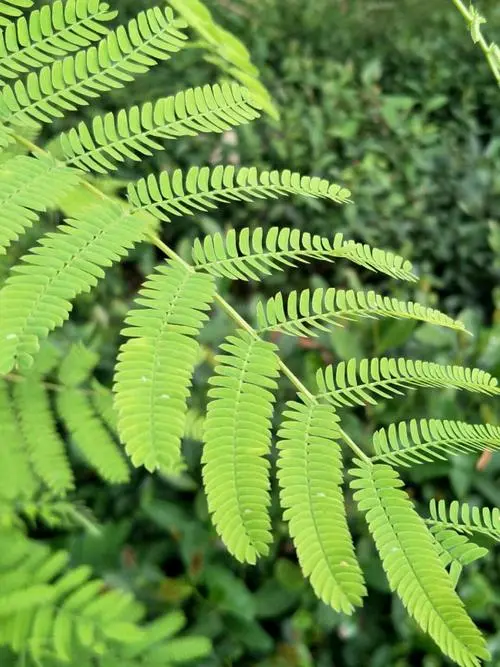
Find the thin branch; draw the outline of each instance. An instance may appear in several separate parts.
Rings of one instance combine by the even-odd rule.
[[[455,5],[466,21],[474,43],[479,45],[485,55],[490,67],[497,82],[500,86],[500,47],[494,42],[488,43],[482,32],[481,26],[487,22],[484,16],[479,13],[472,3],[468,7],[460,0],[452,0]]]

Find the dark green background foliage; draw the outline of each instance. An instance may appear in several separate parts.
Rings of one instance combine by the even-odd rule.
[[[382,355],[404,350],[406,356],[481,367],[500,376],[500,298],[494,299],[500,267],[500,138],[499,92],[480,53],[471,42],[461,20],[448,0],[357,0],[212,0],[210,4],[221,22],[245,41],[283,115],[280,124],[265,119],[230,134],[177,141],[148,162],[127,165],[118,177],[137,178],[153,170],[222,160],[265,168],[289,168],[343,183],[352,190],[355,203],[340,210],[320,201],[279,200],[199,216],[196,223],[174,222],[162,234],[182,252],[201,227],[207,233],[232,225],[288,225],[327,235],[340,230],[348,237],[398,251],[412,259],[422,279],[414,293],[392,291],[461,315],[476,337],[391,321],[338,330],[315,341],[279,340],[285,361],[307,382],[320,364],[354,356]],[[214,655],[202,665],[381,667],[438,666],[446,664],[435,648],[416,631],[397,601],[392,599],[363,522],[349,505],[349,515],[370,589],[365,608],[351,619],[343,618],[319,603],[301,576],[280,514],[274,513],[275,542],[271,557],[252,568],[241,567],[228,557],[211,528],[199,477],[200,444],[194,439],[184,444],[189,470],[181,479],[167,480],[136,472],[132,485],[112,490],[81,471],[78,496],[103,524],[102,535],[34,533],[70,549],[75,563],[91,563],[98,574],[131,587],[155,611],[181,606],[190,618],[190,630],[214,639]],[[101,352],[100,380],[109,384],[122,320],[143,277],[155,264],[153,248],[139,248],[130,260],[115,269],[95,292],[79,300],[71,323],[61,335],[82,341]],[[419,466],[405,480],[423,502],[435,497],[500,506],[500,462],[495,456],[481,472],[472,458],[459,456],[439,465]],[[359,411],[348,425],[362,447],[376,427],[409,417],[437,417],[498,423],[498,407],[492,402],[463,399],[454,393],[414,393],[406,400]],[[107,97],[83,117],[215,79],[217,73],[193,48],[124,91]],[[472,615],[490,637],[494,665],[500,665],[500,580],[498,556],[494,551],[483,563],[468,568],[459,589]],[[293,287],[332,285],[357,287],[367,276],[321,264],[314,276],[296,272]],[[258,287],[251,284],[228,295],[244,313],[262,288],[268,293],[292,288],[285,273]],[[208,360],[230,326],[223,316],[216,316],[203,334]],[[500,35],[500,10],[493,1],[482,3],[491,33]],[[201,365],[195,378],[197,409],[204,410],[207,366]],[[151,2],[119,0],[121,19]]]

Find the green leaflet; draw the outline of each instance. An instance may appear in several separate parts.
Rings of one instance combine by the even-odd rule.
[[[240,231],[230,230],[224,236],[219,233],[207,236],[203,240],[195,239],[192,254],[196,268],[207,272],[215,276],[225,277],[235,280],[259,280],[275,271],[281,271],[313,260],[332,261],[336,258],[344,258],[371,270],[383,273],[403,280],[414,281],[416,278],[412,271],[411,263],[396,255],[365,245],[344,240],[343,234],[337,233],[332,241],[326,238],[296,229],[271,227],[264,236],[264,230],[259,227],[252,231],[248,228],[244,228]]]
[[[0,0],[0,28],[7,27],[10,25],[12,19],[14,19],[22,15],[23,10],[30,8],[33,4],[33,0]]]
[[[210,381],[209,402],[205,424],[205,443],[203,453],[203,479],[212,520],[218,532],[228,549],[239,561],[255,563],[258,556],[267,554],[272,537],[270,531],[269,503],[269,462],[267,458],[271,444],[271,422],[278,369],[278,359],[274,345],[255,338],[245,331],[238,330],[236,336],[228,336],[221,348],[226,353],[215,358],[218,364]]]
[[[211,85],[184,90],[173,96],[118,112],[95,117],[90,127],[81,121],[77,127],[61,135],[55,145],[59,144],[68,165],[103,174],[117,169],[118,164],[128,159],[138,161],[144,156],[163,149],[163,141],[176,139],[182,136],[195,136],[203,132],[220,133],[238,125],[250,122],[259,116],[257,109],[249,102],[247,90],[235,84]]]
[[[19,80],[13,85],[6,85],[0,92],[0,116],[4,122],[32,124],[36,122],[48,123],[54,118],[63,117],[67,111],[72,111],[98,97],[104,92],[123,86],[161,61],[167,60],[184,46],[186,37],[179,29],[184,24],[174,21],[171,9],[151,8],[140,13],[128,23],[127,29],[121,26],[115,31],[109,33],[99,44],[43,67],[39,72],[30,72],[25,82]]]
[[[184,434],[191,377],[199,355],[199,345],[196,338],[207,316],[215,291],[214,281],[210,276],[197,274],[171,261],[157,267],[156,272],[149,277],[136,302],[139,308],[130,312],[126,320],[127,326],[121,333],[130,339],[121,346],[115,377],[116,406],[119,432],[134,465],[143,465],[150,471],[157,469],[167,472],[177,471],[181,463],[180,442]]]
[[[144,210],[168,222],[174,217],[188,215],[217,208],[219,203],[226,203],[232,201],[251,201],[255,199],[275,198],[292,194],[318,198],[326,198],[338,203],[349,202],[350,192],[339,185],[330,183],[324,179],[305,176],[287,171],[258,172],[256,168],[241,167],[237,171],[232,165],[226,166],[219,165],[213,168],[205,167],[193,167],[185,173],[178,168],[171,175],[167,172],[162,172],[158,177],[153,174],[129,186],[128,195],[131,206],[137,210]]]
[[[450,455],[466,453],[479,452],[486,448],[493,450],[500,450],[500,428],[490,425],[480,425],[448,420],[423,419],[391,424],[387,429],[382,428],[373,435],[373,444],[377,461],[395,466],[399,465],[409,467],[415,464],[447,459]]]
[[[104,270],[125,255],[143,237],[146,230],[146,222],[123,210],[120,206],[111,202],[86,209],[78,219],[70,219],[55,232],[47,233],[15,269],[0,292],[0,373],[8,373],[17,363],[22,367],[29,367],[42,339],[67,319],[72,307],[71,301],[82,292],[88,292],[104,275]]]
[[[479,666],[479,658],[487,660],[489,655],[483,638],[468,616],[460,599],[454,591],[453,583],[443,566],[432,538],[424,523],[415,511],[407,495],[401,488],[404,484],[390,466],[379,464],[375,465],[358,462],[351,473],[355,478],[350,485],[355,491],[354,496],[360,510],[364,512],[392,590],[397,592],[409,613],[426,633],[431,636],[443,652],[463,667]]]
[[[445,366],[430,362],[410,359],[375,358],[358,360],[354,359],[318,370],[316,377],[319,397],[338,407],[375,404],[381,399],[389,399],[396,395],[402,395],[404,389],[416,387],[442,388],[447,387],[494,395],[499,393],[498,381],[485,371],[449,365]]]
[[[103,23],[116,17],[116,12],[109,10],[109,6],[99,0],[56,0],[51,4],[45,5],[33,11],[26,17],[22,17],[8,25],[4,31],[0,32],[0,78],[15,79],[34,68],[41,67],[55,61],[67,54],[89,46],[91,42],[99,40],[108,31]]]
[[[77,186],[80,180],[79,173],[75,170],[59,165],[52,159],[43,157],[39,158],[20,155],[9,160],[0,167],[0,255],[6,253],[6,249],[23,235],[26,229],[32,226],[38,219],[40,214],[50,209],[57,208],[58,204]]]
[[[385,297],[372,291],[366,292],[359,291],[316,288],[312,293],[308,288],[302,292],[292,291],[285,300],[280,292],[265,302],[257,302],[257,320],[259,333],[270,331],[280,332],[295,336],[316,336],[318,331],[327,331],[332,326],[342,326],[342,322],[364,318],[383,318],[410,319],[434,324],[462,331],[465,326],[460,322],[456,321],[437,310],[412,302],[400,301],[394,298]]]
[[[310,578],[314,591],[319,598],[339,612],[351,614],[356,606],[361,606],[363,597],[366,593],[362,574],[355,555],[347,522],[342,489],[343,475],[343,465],[339,439],[338,417],[329,405],[291,403],[287,405],[279,432],[278,478],[280,486],[280,499],[303,573]]]
[[[431,526],[439,527],[443,529],[450,528],[458,532],[468,535],[472,535],[476,532],[484,534],[496,541],[500,541],[500,510],[496,508],[491,509],[484,507],[471,506],[466,503],[461,504],[457,501],[453,501],[449,505],[443,500],[436,502],[433,498],[430,503],[430,517],[426,522]]]

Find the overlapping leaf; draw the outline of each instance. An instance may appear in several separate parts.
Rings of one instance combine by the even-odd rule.
[[[56,231],[47,233],[14,270],[0,293],[0,373],[8,373],[16,364],[28,368],[39,347],[39,341],[47,337],[50,331],[61,325],[68,317],[72,307],[72,300],[81,293],[90,291],[104,275],[104,269],[126,255],[135,244],[143,238],[147,225],[145,221],[132,215],[114,202],[107,202],[85,210],[79,218],[69,220]]]
[[[267,458],[271,445],[271,422],[278,369],[278,362],[275,345],[256,339],[245,331],[238,330],[236,335],[227,337],[221,348],[225,352],[216,359],[218,364],[210,381],[209,402],[205,426],[205,443],[203,453],[203,479],[212,520],[219,534],[230,552],[241,562],[255,563],[258,556],[267,554],[272,539],[268,509],[270,502],[269,462]]]
[[[342,489],[343,467],[339,438],[338,417],[330,406],[311,403],[288,403],[279,432],[278,478],[280,485],[280,501],[296,548],[299,561],[304,575],[309,577],[314,590],[318,597],[338,611],[351,614],[356,606],[361,606],[363,597],[366,593],[362,574],[355,555],[347,522]]]
[[[207,316],[215,290],[214,280],[206,274],[197,274],[185,267],[169,262],[159,266],[141,291],[136,303],[141,307],[130,312],[126,321],[128,326],[121,332],[130,339],[121,347],[115,377],[116,406],[119,432],[134,465],[143,465],[150,471],[158,469],[168,472],[177,470],[181,461],[180,443],[184,433],[191,376],[199,354],[199,345],[196,338]]]
[[[351,472],[356,479],[351,483],[359,509],[364,512],[379,553],[392,590],[398,594],[409,613],[426,633],[431,636],[443,652],[463,667],[478,667],[481,659],[488,660],[489,656],[484,639],[467,614],[462,602],[455,592],[453,582],[444,568],[432,537],[422,520],[415,511],[402,487],[403,483],[391,466],[358,462],[358,466]]]
[[[103,24],[116,16],[116,12],[110,10],[108,5],[98,0],[57,0],[31,12],[27,17],[23,16],[8,25],[0,34],[0,78],[15,79],[32,69],[44,66],[68,54],[89,46],[91,42],[99,40],[108,30]]]
[[[146,72],[158,62],[167,60],[184,46],[186,37],[178,28],[184,25],[173,20],[173,15],[170,9],[151,8],[140,13],[125,27],[121,26],[115,31],[109,33],[99,44],[45,66],[38,72],[30,72],[25,81],[19,80],[14,84],[4,86],[0,93],[0,117],[4,122],[32,124],[40,122],[46,123],[96,99],[104,92],[124,86],[138,75]]]
[[[63,200],[79,182],[79,175],[77,171],[58,164],[52,159],[43,157],[38,158],[21,155],[9,160],[0,167],[0,254],[5,254],[7,248],[38,220],[39,214],[56,207]]]

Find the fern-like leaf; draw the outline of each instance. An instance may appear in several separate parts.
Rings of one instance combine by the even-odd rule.
[[[363,597],[366,593],[362,574],[356,558],[347,522],[342,490],[343,468],[339,438],[338,417],[330,406],[314,404],[288,403],[279,433],[278,479],[281,487],[280,499],[302,570],[309,578],[317,596],[338,611],[351,614],[356,606],[361,606]]]
[[[147,225],[145,221],[132,215],[117,204],[111,202],[86,209],[79,218],[69,220],[55,232],[47,233],[15,269],[0,292],[0,373],[8,373],[16,363],[23,367],[30,367],[33,355],[39,350],[39,341],[47,337],[49,332],[62,324],[67,318],[72,307],[71,301],[79,294],[90,291],[104,275],[104,269],[127,254],[132,247],[143,238]]]
[[[409,613],[426,633],[431,636],[443,652],[463,667],[480,667],[478,658],[490,659],[483,637],[468,616],[460,599],[455,593],[453,583],[442,564],[432,538],[423,521],[415,511],[406,493],[402,489],[403,483],[391,466],[358,462],[358,467],[352,471],[355,480],[351,483],[359,509],[364,512],[373,536],[392,590],[398,594]]]
[[[94,379],[91,381],[91,400],[94,408],[100,419],[113,434],[118,434],[118,426],[117,413],[114,404],[114,399],[112,391]]]
[[[490,425],[479,425],[450,420],[422,419],[390,425],[387,429],[383,428],[377,431],[372,438],[377,462],[410,467],[415,464],[430,462],[441,459],[445,460],[451,455],[476,452],[485,449],[500,450],[500,428]]]
[[[22,15],[24,10],[29,9],[33,4],[33,0],[0,0],[0,28],[8,27],[11,23],[12,20]]]
[[[269,299],[264,305],[261,301],[257,305],[257,320],[260,334],[269,331],[279,332],[295,336],[316,336],[318,331],[327,331],[331,325],[342,326],[343,321],[370,318],[374,319],[384,317],[415,320],[434,324],[462,331],[465,325],[436,310],[417,303],[400,301],[395,298],[385,297],[372,291],[366,292],[360,291],[316,288],[312,293],[308,288],[302,292],[292,291],[285,302],[281,292]]]
[[[14,398],[22,433],[26,442],[30,459],[34,472],[51,491],[60,495],[65,493],[73,488],[73,475],[67,459],[65,444],[59,434],[55,421],[49,396],[41,381],[41,377],[35,371],[14,386]]]
[[[489,550],[476,544],[463,534],[460,534],[454,530],[437,525],[430,527],[430,531],[435,540],[437,550],[442,564],[445,568],[449,568],[449,573],[455,587],[463,568],[482,558],[488,554]]]
[[[36,158],[20,155],[3,164],[0,169],[0,255],[5,253],[10,244],[17,239],[38,220],[39,214],[57,206],[59,202],[63,200],[79,182],[79,175],[75,170],[59,165],[49,158]]]
[[[173,20],[171,9],[152,8],[142,12],[129,22],[127,28],[121,26],[115,31],[110,33],[97,45],[43,67],[39,72],[30,72],[25,82],[20,80],[13,85],[7,85],[0,91],[0,116],[4,122],[31,124],[38,122],[46,123],[97,98],[104,92],[121,87],[139,74],[145,73],[158,62],[167,60],[184,46],[186,37],[178,28],[185,25]]]
[[[218,364],[210,381],[211,386],[205,426],[205,444],[203,452],[203,479],[212,520],[219,534],[230,552],[241,562],[255,563],[258,556],[267,554],[272,540],[268,507],[270,503],[269,488],[269,462],[267,458],[271,444],[271,422],[278,369],[278,360],[274,345],[255,338],[245,331],[238,330],[237,335],[227,337],[221,348],[225,353],[216,358]]]
[[[24,544],[8,558],[8,568],[0,562],[0,643],[9,645],[15,651],[26,647],[38,665],[48,653],[63,663],[75,664],[74,659],[81,647],[98,656],[110,645],[140,641],[141,633],[135,622],[137,618],[137,606],[131,595],[122,591],[105,589],[104,582],[91,579],[90,567],[82,566],[67,570],[69,556],[64,552],[51,553],[46,547],[25,539]],[[10,549],[13,541],[10,535],[6,540]]]
[[[488,536],[496,541],[500,541],[500,511],[497,507],[492,509],[486,508],[480,508],[476,506],[471,506],[466,503],[461,504],[457,501],[453,501],[449,505],[443,500],[436,502],[433,498],[430,503],[430,517],[426,522],[432,527],[449,528],[461,533],[468,535],[472,535],[477,532]]]
[[[24,73],[51,63],[67,54],[89,46],[91,42],[99,40],[107,32],[107,28],[101,24],[116,17],[116,12],[110,11],[108,5],[98,0],[57,0],[33,11],[26,17],[19,18],[15,23],[11,23],[0,34],[0,78],[15,79]]]
[[[318,370],[316,378],[319,392],[318,397],[326,400],[337,407],[375,404],[381,399],[389,399],[396,395],[403,395],[403,389],[418,387],[441,388],[456,388],[491,395],[500,393],[497,380],[485,371],[450,365],[446,366],[426,361],[398,358],[375,358],[358,360],[354,359]]]
[[[137,303],[141,308],[131,311],[126,320],[128,326],[121,333],[130,338],[121,348],[115,376],[116,405],[118,414],[119,432],[134,465],[143,465],[149,470],[161,469],[166,472],[176,470],[180,463],[180,445],[184,430],[191,377],[199,354],[199,345],[195,339],[207,315],[215,290],[213,278],[200,274],[171,262],[159,266],[141,291]]]
[[[309,197],[329,199],[338,203],[345,203],[349,201],[350,193],[347,189],[319,178],[313,178],[288,171],[259,171],[255,168],[241,168],[237,170],[231,165],[226,166],[220,165],[213,168],[205,167],[192,167],[185,173],[179,169],[170,174],[162,171],[159,177],[153,174],[128,187],[128,197],[133,208],[147,211],[162,220],[171,221],[173,217],[188,215],[217,208],[219,204],[234,201],[251,201],[255,199],[275,198],[295,194]]]
[[[223,84],[193,88],[180,92],[173,96],[126,110],[95,117],[90,128],[83,122],[58,138],[67,164],[86,170],[102,173],[107,173],[116,169],[118,164],[128,159],[138,161],[163,148],[161,141],[175,139],[181,136],[195,136],[203,132],[219,133],[257,118],[259,113],[249,100],[247,90],[237,85]]]
[[[0,497],[11,501],[15,499],[32,497],[38,486],[32,471],[27,448],[9,391],[7,382],[0,380],[0,423],[2,427],[2,433],[0,437]]]
[[[336,234],[333,242],[326,238],[296,229],[272,227],[265,234],[262,228],[251,229],[245,228],[238,232],[231,230],[224,236],[218,233],[206,237],[202,240],[196,239],[193,246],[193,258],[196,268],[207,272],[215,276],[225,277],[235,280],[258,280],[276,270],[281,271],[313,260],[332,261],[336,258],[345,258],[374,271],[381,272],[396,278],[411,281],[415,280],[411,263],[396,255],[349,241],[345,241],[342,234]]]
[[[129,479],[129,470],[116,444],[96,414],[91,403],[90,398],[77,389],[68,389],[58,393],[56,399],[57,410],[71,436],[74,443],[87,460],[91,467],[95,469],[104,480],[115,484],[126,483]]]

